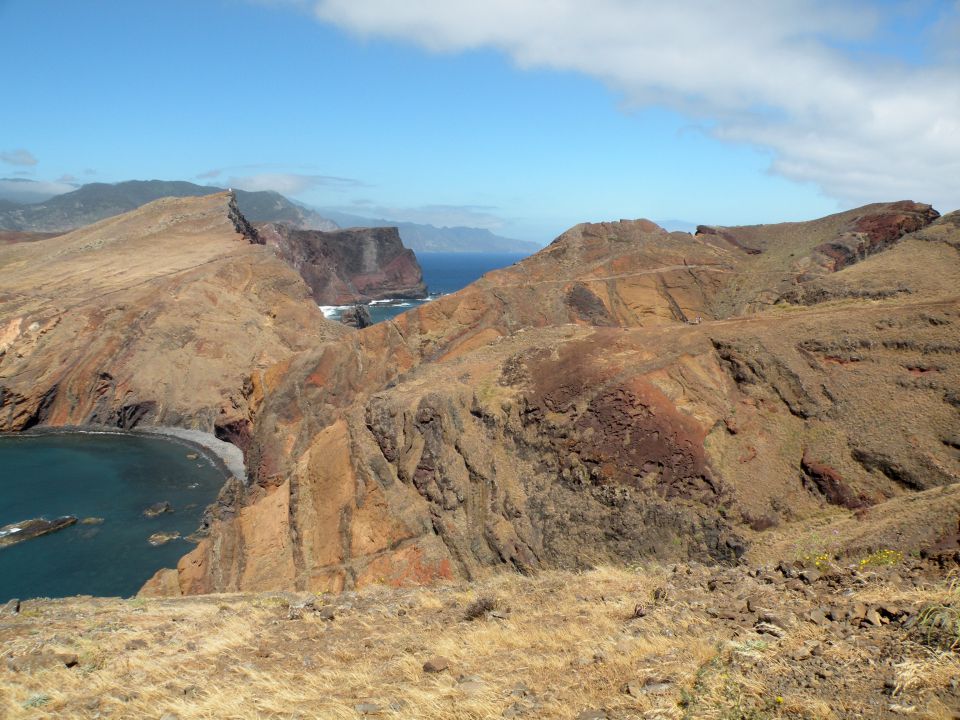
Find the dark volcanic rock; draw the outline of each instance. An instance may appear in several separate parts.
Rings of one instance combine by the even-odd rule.
[[[760,249],[745,245],[732,233],[722,228],[703,225],[699,225],[696,229],[696,235],[709,235],[718,237],[728,242],[735,247],[743,251],[749,255],[758,255],[764,252]]]
[[[373,322],[369,309],[363,305],[357,304],[343,312],[340,317],[340,321],[349,326],[359,329],[371,326]]]
[[[172,505],[167,501],[155,503],[144,510],[142,514],[146,517],[152,518],[167,513],[172,513],[173,511]]]
[[[566,302],[576,313],[579,318],[597,326],[612,326],[616,324],[600,298],[595,295],[589,288],[579,282],[569,290],[566,296]]]
[[[426,661],[423,666],[423,671],[430,673],[438,673],[448,669],[451,663],[446,657],[440,656],[435,656]]]
[[[356,228],[326,232],[295,229],[283,224],[267,224],[259,227],[260,237],[300,274],[310,288],[315,301],[320,305],[339,305],[388,298],[424,298],[427,294],[421,269],[413,252],[403,246],[396,228]]]
[[[825,463],[816,461],[806,450],[800,464],[805,475],[829,503],[842,506],[851,509],[857,509],[871,504],[867,498],[861,497],[854,493],[838,471]]]
[[[925,227],[941,215],[929,205],[906,201],[891,204],[886,212],[866,214],[854,221],[848,231],[842,233],[834,239],[814,248],[822,257],[822,264],[830,270],[836,271],[889,247],[907,233],[914,232]]]
[[[77,518],[72,516],[65,516],[52,520],[40,519],[32,519],[10,524],[0,528],[0,547],[8,546],[54,532],[70,526],[77,522]]]

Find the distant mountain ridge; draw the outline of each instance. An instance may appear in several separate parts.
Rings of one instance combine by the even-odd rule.
[[[84,185],[74,191],[55,196],[39,203],[17,203],[0,200],[0,229],[35,232],[64,232],[139,208],[149,202],[166,197],[198,197],[223,192],[224,188],[199,185],[185,181],[135,180],[116,183],[92,183]],[[244,215],[252,222],[284,222],[303,229],[326,230],[337,229],[337,224],[313,210],[294,203],[282,195],[272,191],[251,192],[236,189],[237,203]]]
[[[368,227],[391,226],[397,227],[404,244],[416,252],[482,252],[527,253],[531,254],[540,250],[541,246],[532,242],[503,237],[495,234],[486,229],[460,226],[452,227],[437,227],[433,225],[399,221],[380,218],[370,218],[328,210],[322,210],[323,214],[336,222],[343,227]]]
[[[542,248],[536,243],[499,236],[485,229],[465,226],[447,227],[377,218],[371,218],[344,213],[316,209],[290,199],[274,191],[247,191],[236,189],[237,203],[244,216],[254,223],[285,223],[296,229],[329,231],[345,227],[396,227],[405,246],[417,252],[471,252],[533,254]],[[0,230],[27,232],[67,232],[107,218],[131,211],[162,197],[198,197],[223,192],[226,188],[196,184],[188,181],[133,180],[115,183],[87,183],[70,192],[55,195],[38,202],[22,202],[0,192]]]

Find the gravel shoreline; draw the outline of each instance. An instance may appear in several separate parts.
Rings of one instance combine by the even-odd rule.
[[[213,454],[219,462],[223,466],[237,479],[242,483],[246,483],[246,469],[242,450],[234,445],[218,438],[213,434],[202,431],[169,426],[140,427],[130,432],[158,435],[174,438],[199,446]]]
[[[59,426],[57,427],[35,427],[25,431],[9,434],[22,436],[60,434],[91,434],[160,436],[182,443],[200,451],[204,458],[242,483],[246,484],[246,470],[243,453],[238,447],[219,439],[214,435],[203,431],[167,426],[140,427],[130,430],[101,426]]]

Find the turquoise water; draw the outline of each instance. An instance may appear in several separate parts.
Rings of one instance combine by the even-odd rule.
[[[154,548],[146,541],[153,532],[177,531],[184,537],[196,530],[205,507],[214,501],[228,474],[192,446],[157,436],[72,433],[29,436],[0,435],[0,526],[38,517],[54,518],[65,515],[104,518],[101,525],[78,524],[51,534],[0,549],[0,603],[14,597],[58,597],[79,594],[110,596],[131,596],[159,568],[172,566],[194,546],[182,538]],[[149,519],[141,514],[150,504],[169,501],[175,511]]]
[[[417,259],[423,271],[423,277],[432,298],[457,291],[478,279],[484,274],[492,270],[508,266],[526,257],[526,255],[511,253],[417,253]],[[395,299],[386,301],[375,301],[368,306],[374,323],[392,318],[430,300]],[[326,307],[325,313],[329,318],[338,319],[343,307]]]

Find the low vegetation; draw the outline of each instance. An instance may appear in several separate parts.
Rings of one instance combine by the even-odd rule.
[[[599,568],[585,573],[547,572],[531,577],[500,575],[479,582],[404,589],[376,587],[335,596],[276,593],[168,599],[74,599],[24,601],[20,613],[0,617],[0,716],[12,718],[345,718],[381,717],[461,720],[487,718],[848,718],[950,718],[960,707],[957,588],[941,569],[909,561],[894,568],[884,564],[864,570],[857,564],[802,581],[778,571],[693,565]]]

